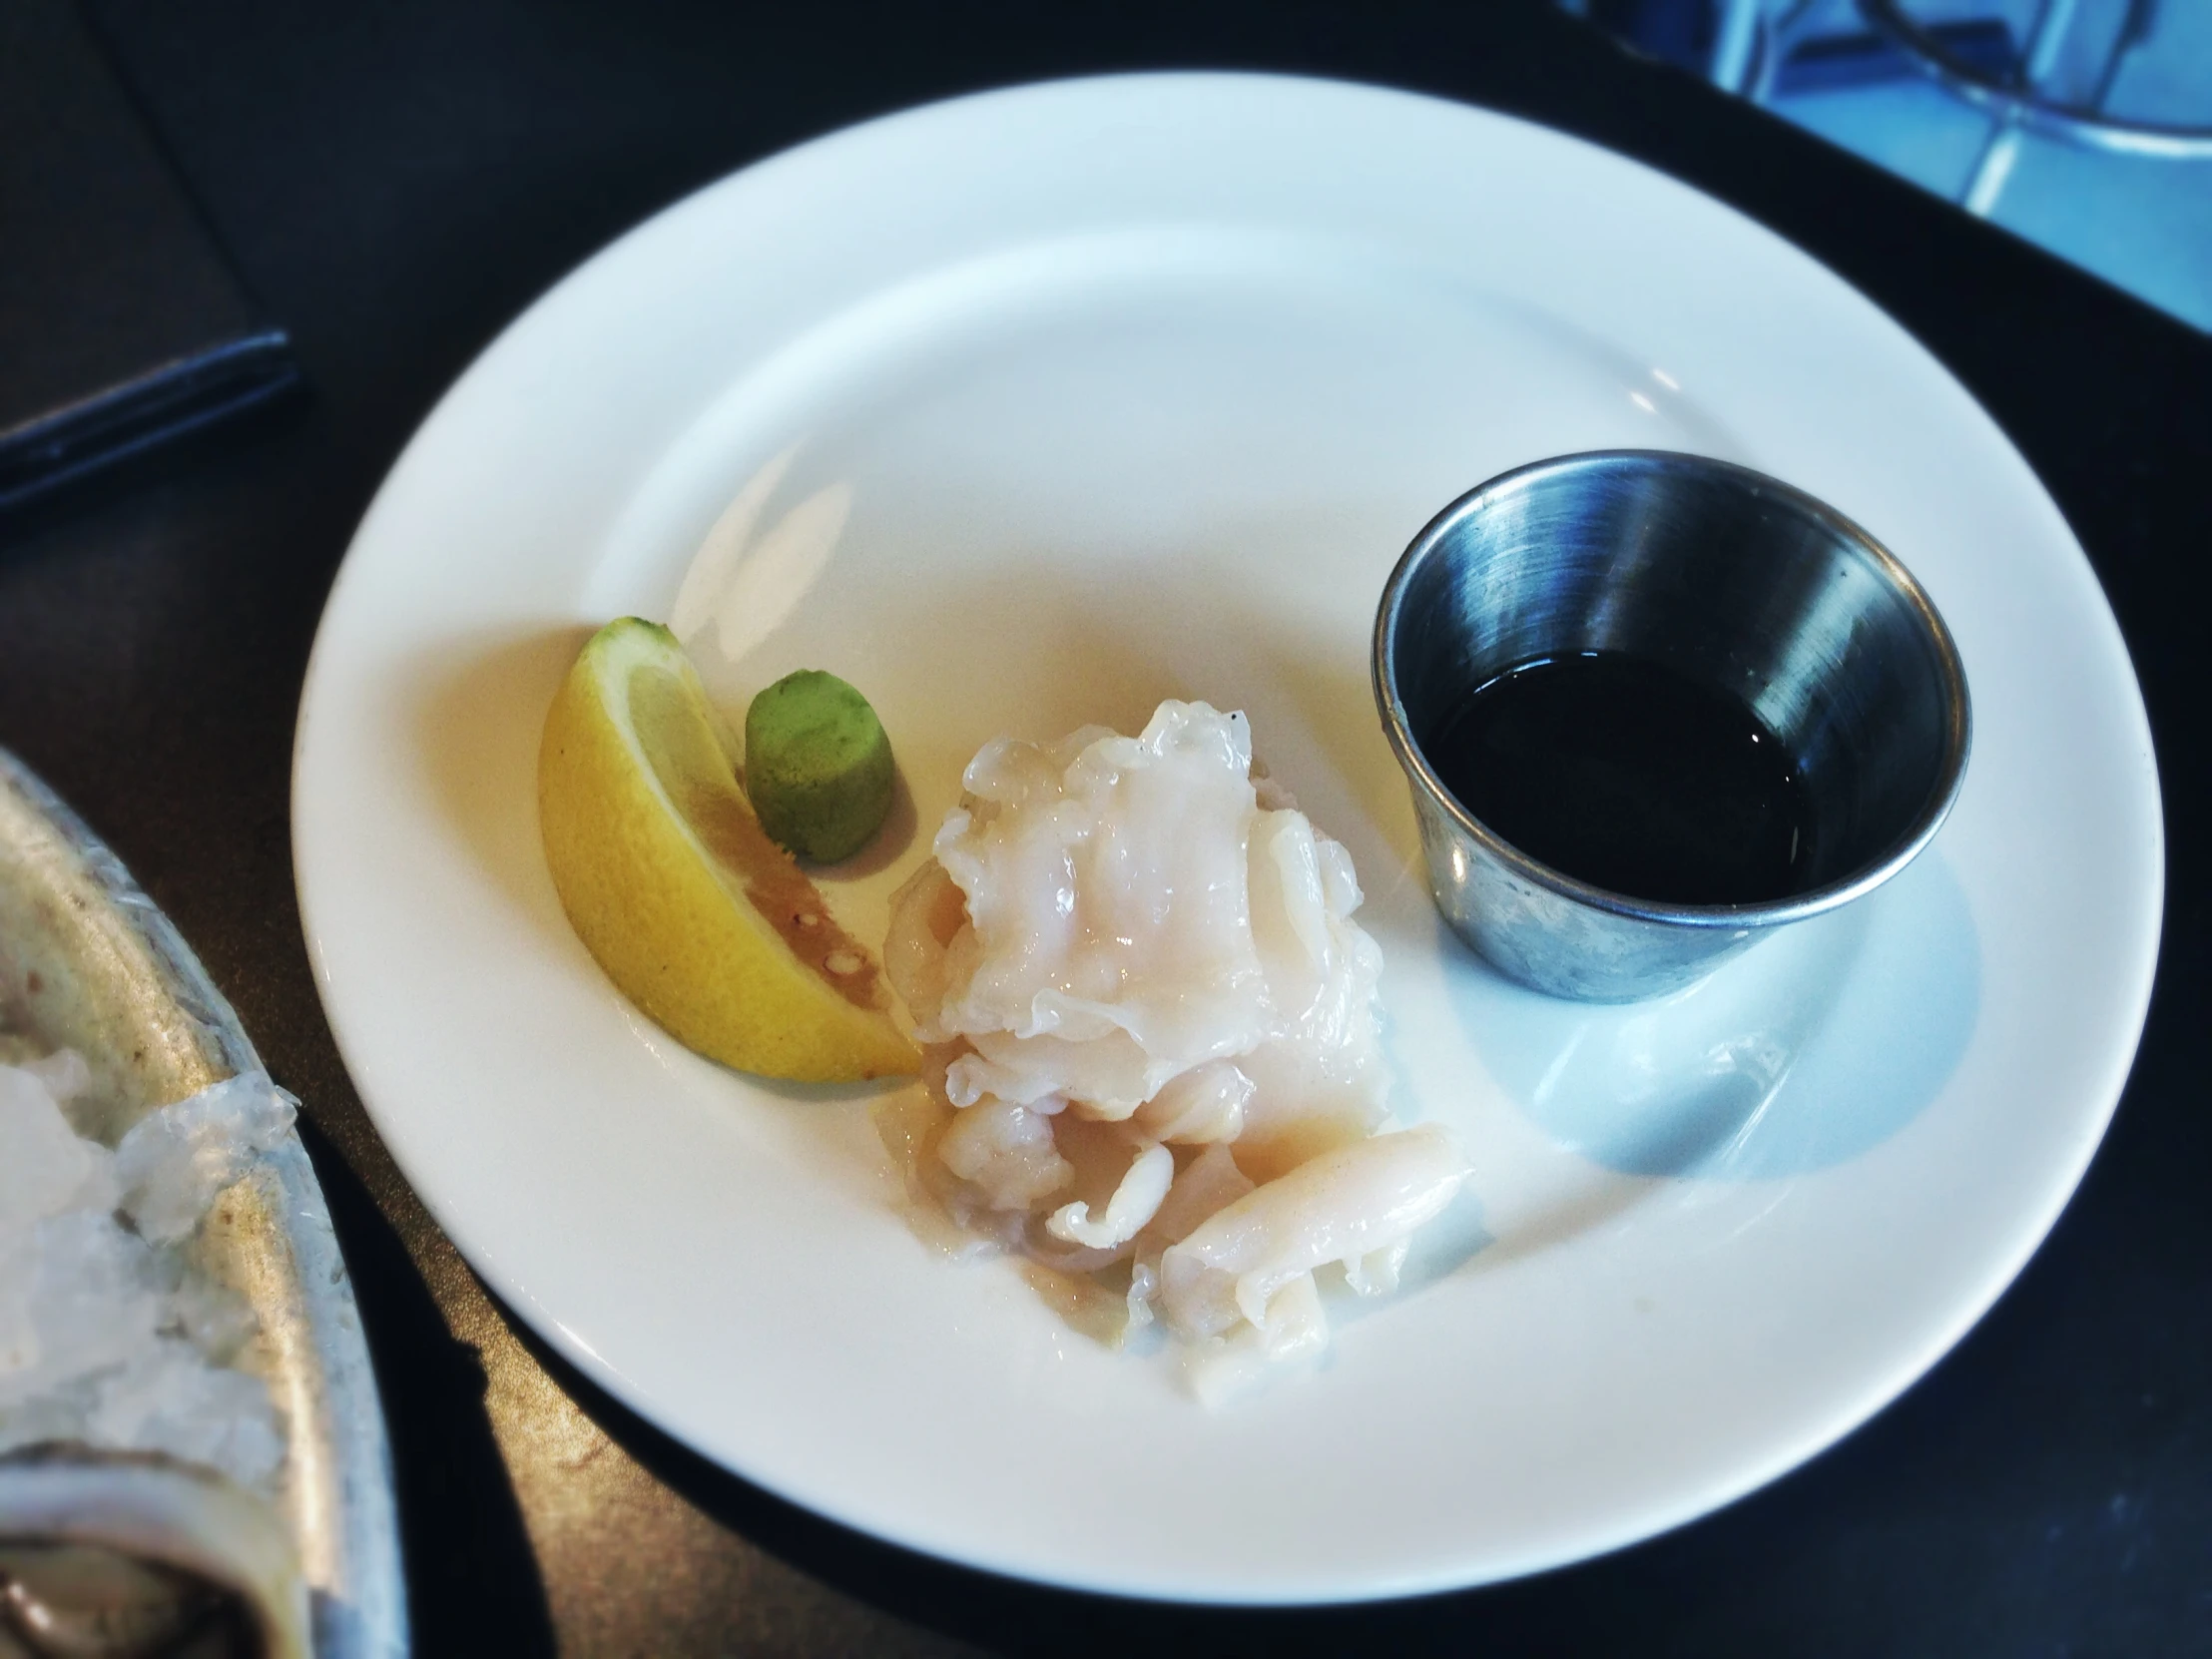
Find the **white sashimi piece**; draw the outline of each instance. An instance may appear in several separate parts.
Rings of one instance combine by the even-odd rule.
[[[1363,904],[1364,896],[1349,850],[1341,843],[1327,836],[1317,834],[1317,859],[1323,879],[1326,906],[1330,915],[1339,920],[1348,917]],[[1375,947],[1378,966],[1380,966],[1380,947]]]
[[[1153,1249],[1162,1250],[1185,1239],[1212,1216],[1255,1191],[1255,1184],[1239,1167],[1226,1143],[1209,1144],[1178,1176],[1145,1232],[1145,1240]]]
[[[1140,1262],[1134,1266],[1126,1299],[1128,1311],[1127,1337],[1132,1338],[1155,1323],[1152,1303],[1158,1289],[1157,1269],[1151,1264]]]
[[[1124,1294],[1104,1287],[1082,1270],[1070,1270],[1033,1259],[1014,1263],[1016,1272],[1058,1316],[1072,1328],[1109,1349],[1120,1349],[1151,1322],[1149,1309],[1138,1310]]]
[[[1056,753],[1005,739],[984,747],[965,777],[976,807],[949,815],[932,849],[963,895],[978,949],[971,974],[956,979],[933,1010],[914,1009],[924,1040],[992,1032],[1087,1041],[1119,1028],[1172,1069],[1241,1051],[1267,1034],[1273,1022],[1267,980],[1255,952],[1247,898],[1246,837],[1254,811],[1248,727],[1240,714],[1223,715],[1203,704],[1166,702],[1139,737],[1095,736],[1053,773]]]
[[[966,925],[965,898],[934,859],[925,861],[893,895],[883,954],[884,975],[919,1025],[931,1025],[949,984],[950,963],[948,946]]]
[[[1326,1263],[1356,1261],[1396,1243],[1446,1207],[1471,1167],[1448,1135],[1438,1126],[1426,1125],[1350,1144],[1314,1159],[1222,1210],[1161,1257],[1162,1299],[1169,1324],[1189,1336],[1218,1336],[1242,1320],[1260,1329],[1270,1326],[1269,1303],[1284,1287]]]
[[[1154,1060],[1128,1033],[1115,1029],[1089,1041],[1074,1041],[1053,1034],[1016,1038],[1004,1033],[980,1032],[969,1039],[974,1049],[947,1069],[947,1098],[962,1107],[987,1094],[1028,1104],[1057,1093],[1082,1103],[1083,1115],[1112,1122],[1127,1118],[1178,1071],[1175,1060]]]
[[[1111,728],[1089,723],[1053,743],[1035,744],[1003,739],[985,745],[963,770],[963,809],[985,822],[1002,810],[1049,804],[1065,795],[1065,774],[1081,753],[1100,741],[1119,737]]]
[[[1289,1280],[1270,1301],[1266,1323],[1257,1331],[1267,1362],[1276,1364],[1317,1352],[1328,1345],[1328,1326],[1316,1282],[1310,1273]]]
[[[1318,832],[1301,814],[1287,811],[1258,814],[1251,830],[1250,883],[1254,937],[1278,1015],[1288,1027],[1327,1048],[1370,1047],[1375,1036],[1374,995],[1382,965],[1380,947],[1349,918],[1364,899],[1348,853],[1341,844]]]
[[[908,1088],[877,1097],[868,1110],[879,1138],[901,1177],[906,1196],[903,1219],[924,1244],[951,1260],[964,1261],[991,1254],[995,1242],[967,1229],[958,1218],[950,1190],[961,1185],[935,1156],[936,1143],[955,1115],[937,1097],[922,1088]]]
[[[1169,1081],[1134,1113],[1137,1126],[1155,1139],[1183,1144],[1200,1144],[1235,1140],[1243,1128],[1243,1108],[1256,1089],[1252,1080],[1231,1061],[1216,1060],[1188,1070]]]
[[[1384,1118],[1389,1078],[1382,1051],[1377,1005],[1382,961],[1379,946],[1349,918],[1362,899],[1348,854],[1340,844],[1316,832],[1300,814],[1262,814],[1253,831],[1252,894],[1255,936],[1276,1005],[1288,1015],[1275,1037],[1237,1059],[1256,1089],[1244,1107],[1239,1159],[1263,1182],[1343,1144],[1362,1139]]]
[[[1253,766],[1246,720],[1199,703],[1165,702],[1136,739],[1089,727],[1054,745],[999,739],[980,750],[962,778],[967,793],[932,840],[933,857],[895,894],[883,963],[926,1048],[925,1088],[945,1114],[923,1157],[923,1184],[953,1218],[1071,1279],[1128,1264],[1127,1324],[1156,1317],[1206,1350],[1222,1378],[1322,1347],[1327,1337],[1313,1272],[1335,1262],[1361,1295],[1395,1285],[1412,1230],[1450,1200],[1466,1165],[1439,1131],[1369,1139],[1385,1119],[1390,1073],[1381,1046],[1381,949],[1353,918],[1363,898],[1350,856]]]
[[[1376,1045],[1367,1057],[1329,1053],[1321,1045],[1304,1038],[1291,1038],[1262,1045],[1236,1062],[1256,1085],[1243,1110],[1243,1125],[1236,1144],[1240,1162],[1262,1185],[1326,1153],[1364,1140],[1385,1119],[1388,1072]]]
[[[1345,1276],[1348,1287],[1361,1297],[1376,1297],[1393,1293],[1398,1287],[1403,1265],[1409,1253],[1411,1240],[1408,1235],[1385,1248],[1346,1261]]]
[[[947,1099],[961,1107],[987,1096],[1029,1104],[1053,1093],[1070,1097],[1089,1118],[1125,1119],[1182,1073],[1216,1059],[1255,1061],[1239,1068],[1267,1091],[1261,1070],[1282,1084],[1265,1118],[1306,1116],[1308,1085],[1320,1091],[1319,1116],[1373,1126],[1387,1086],[1375,1016],[1382,953],[1349,916],[1361,899],[1348,854],[1293,810],[1260,811],[1249,775],[1249,735],[1243,719],[1199,704],[1165,703],[1137,740],[1091,730],[1053,747],[1002,740],[985,747],[968,770],[969,804],[949,815],[935,841],[938,856],[895,896],[884,966],[926,1043],[965,1039],[972,1048],[946,1074]],[[1305,1156],[1342,1138],[1334,1131],[1294,1148]]]
[[[920,1088],[909,1088],[880,1096],[869,1106],[869,1115],[881,1142],[901,1176],[910,1199],[918,1201],[927,1196],[923,1186],[925,1157],[930,1155],[938,1138],[949,1125],[954,1114],[929,1092]]]
[[[1088,1204],[1080,1200],[1063,1206],[1047,1220],[1047,1231],[1058,1240],[1094,1250],[1113,1250],[1131,1240],[1151,1221],[1169,1191],[1176,1174],[1173,1155],[1164,1145],[1150,1144],[1139,1151],[1111,1197],[1102,1216],[1092,1221]]]
[[[994,1209],[1024,1210],[1066,1187],[1073,1180],[1073,1168],[1056,1150],[1050,1117],[1013,1102],[986,1100],[957,1112],[937,1144],[937,1158],[949,1171],[982,1190]]]
[[[1327,1347],[1330,1333],[1315,1281],[1309,1273],[1286,1283],[1272,1301],[1266,1327],[1240,1326],[1226,1338],[1195,1345],[1186,1360],[1186,1378],[1201,1402],[1210,1408],[1223,1406],[1279,1367],[1298,1359],[1316,1355]]]
[[[1333,945],[1314,830],[1305,817],[1295,812],[1258,813],[1250,833],[1248,857],[1254,939],[1277,1011],[1295,1020],[1302,1019],[1322,992],[1332,963]]]

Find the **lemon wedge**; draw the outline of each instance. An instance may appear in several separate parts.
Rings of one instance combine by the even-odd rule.
[[[544,727],[538,774],[541,834],[556,888],[573,926],[595,959],[630,1000],[686,1046],[743,1071],[796,1081],[829,1082],[913,1074],[920,1056],[887,1014],[888,1001],[872,955],[836,925],[820,891],[762,829],[735,778],[733,734],[709,703],[696,671],[669,630],[637,618],[611,621],[587,643],[555,699]]]

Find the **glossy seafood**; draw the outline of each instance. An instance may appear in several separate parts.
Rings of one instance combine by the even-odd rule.
[[[965,797],[936,834],[932,857],[895,897],[884,965],[926,1045],[928,1105],[900,1107],[886,1133],[920,1189],[960,1225],[1117,1298],[1131,1327],[1159,1318],[1187,1343],[1286,1358],[1327,1340],[1315,1272],[1338,1265],[1355,1291],[1388,1288],[1412,1230],[1447,1205],[1467,1172],[1457,1148],[1433,1127],[1385,1135],[1387,1077],[1379,1036],[1380,947],[1352,918],[1362,896],[1349,854],[1254,771],[1248,723],[1202,703],[1164,703],[1137,738],[1089,727],[1052,746],[1002,739],[984,747],[964,773]]]

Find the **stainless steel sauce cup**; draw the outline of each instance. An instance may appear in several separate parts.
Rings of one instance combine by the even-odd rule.
[[[1509,977],[1548,993],[1590,1001],[1629,1001],[1686,986],[1768,929],[1846,905],[1892,877],[1930,843],[1954,800],[1965,769],[1971,719],[1956,646],[1927,595],[1900,562],[1853,522],[1804,493],[1744,467],[1672,452],[1614,451],[1556,457],[1505,473],[1452,502],[1411,543],[1384,588],[1374,637],[1373,676],[1384,729],[1409,779],[1434,899],[1451,927]],[[1806,889],[1770,903],[1707,906],[1658,902],[1589,885],[1525,855],[1475,818],[1447,791],[1421,749],[1475,690],[1507,668],[1540,657],[1613,650],[1652,660],[1741,697],[1795,755],[1821,833]]]

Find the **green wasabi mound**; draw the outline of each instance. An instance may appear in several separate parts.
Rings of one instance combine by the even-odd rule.
[[[887,737],[873,709],[853,687],[825,671],[801,670],[769,686],[752,701],[745,723],[745,789],[762,827],[775,841],[805,859],[831,863],[854,854],[874,836],[888,814],[893,794],[893,761]]]

